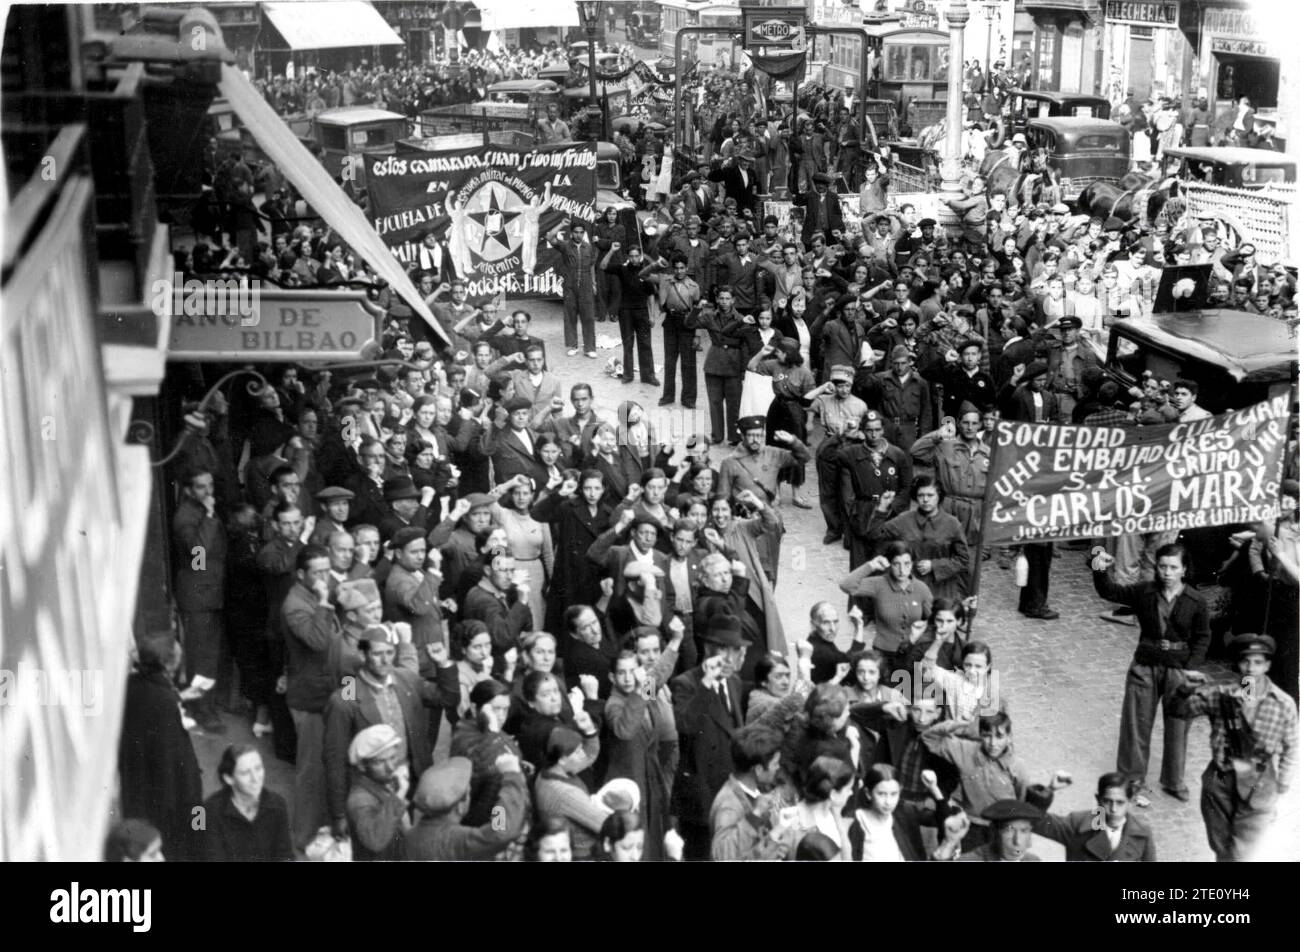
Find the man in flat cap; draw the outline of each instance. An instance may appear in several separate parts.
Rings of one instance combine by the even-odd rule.
[[[862,383],[860,394],[871,407],[878,409],[885,423],[885,434],[889,442],[906,450],[912,446],[921,435],[933,428],[933,408],[929,384],[915,368],[912,353],[905,344],[896,344],[890,352],[890,370],[868,375]]]
[[[812,393],[811,416],[821,424],[824,435],[816,447],[816,463],[820,507],[826,524],[825,546],[842,539],[847,514],[844,510],[840,493],[841,475],[838,458],[839,450],[845,446],[851,434],[856,434],[862,417],[868,409],[865,403],[850,392],[854,376],[852,366],[840,364],[830,368],[828,381]]]
[[[1212,760],[1202,776],[1201,810],[1211,848],[1219,862],[1251,860],[1276,816],[1279,797],[1287,792],[1294,777],[1298,746],[1296,704],[1268,677],[1277,644],[1269,635],[1241,634],[1231,641],[1241,682],[1227,685],[1207,684],[1204,672],[1186,671],[1186,682],[1176,690],[1171,708],[1175,718],[1190,718],[1203,714],[1210,719]]]
[[[323,759],[330,819],[337,836],[346,835],[346,804],[349,786],[347,752],[354,737],[367,727],[381,723],[393,728],[405,742],[411,777],[419,775],[432,761],[434,741],[429,735],[427,709],[455,708],[459,701],[458,673],[445,645],[438,643],[429,650],[436,667],[435,681],[419,676],[417,655],[409,625],[400,623],[390,626],[381,624],[369,627],[359,643],[364,662],[355,679],[347,680],[330,695],[324,710]]]
[[[778,481],[782,468],[794,466],[803,467],[812,457],[806,445],[791,433],[781,430],[774,433],[774,441],[788,448],[766,446],[767,421],[765,416],[752,415],[740,419],[737,425],[742,441],[720,465],[718,493],[728,497],[741,490],[761,491],[766,502],[773,503],[779,500]]]
[[[805,207],[804,222],[801,237],[804,247],[811,248],[813,234],[819,232],[830,240],[836,232],[843,232],[844,220],[838,195],[831,189],[832,176],[824,172],[818,172],[813,175],[813,192],[794,195],[793,204]]]
[[[330,486],[316,493],[315,497],[320,509],[314,529],[308,541],[313,544],[327,545],[335,532],[344,530],[350,518],[351,501],[355,498],[355,494],[346,488],[335,486]]]
[[[731,736],[744,725],[741,682],[736,672],[740,670],[749,643],[741,638],[741,620],[729,614],[716,612],[710,620],[704,635],[704,655],[701,665],[678,676],[670,682],[674,715],[680,739],[680,756],[678,774],[673,790],[674,813],[679,819],[688,859],[708,858],[711,840],[709,822],[713,801],[732,773]]]
[[[404,859],[404,834],[410,827],[407,796],[411,781],[404,741],[395,729],[385,722],[365,728],[354,737],[348,748],[348,763],[354,772],[346,802],[346,815],[352,844],[354,861],[376,861]]]
[[[430,861],[489,860],[508,848],[524,831],[530,807],[530,799],[518,757],[511,753],[501,753],[493,766],[502,779],[490,820],[479,827],[462,826],[461,821],[470,805],[470,786],[473,764],[467,757],[452,757],[428,769],[422,774],[412,802],[421,817],[405,836],[406,859]]]

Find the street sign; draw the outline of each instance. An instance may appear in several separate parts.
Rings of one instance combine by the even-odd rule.
[[[171,340],[167,359],[179,361],[244,362],[253,361],[284,362],[359,359],[367,345],[377,342],[381,312],[362,292],[276,289],[258,289],[252,292],[223,281],[190,282],[174,290]]]
[[[762,47],[778,47],[796,50],[806,49],[807,45],[805,26],[808,11],[802,6],[742,8],[744,44],[747,48]]]

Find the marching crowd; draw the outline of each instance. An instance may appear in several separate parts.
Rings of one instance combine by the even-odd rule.
[[[1116,770],[1097,779],[1094,811],[1051,813],[1053,793],[1073,781],[1065,770],[1035,778],[1016,753],[1010,701],[999,688],[994,656],[1015,648],[969,638],[973,569],[986,558],[1021,576],[1020,613],[1050,623],[1051,542],[995,551],[980,542],[982,502],[996,420],[1132,427],[1205,418],[1195,379],[1150,379],[1126,393],[1102,372],[1097,347],[1116,318],[1150,312],[1165,264],[1209,262],[1231,301],[1292,317],[1295,278],[1257,263],[1249,246],[1225,252],[1211,220],[1172,233],[1074,214],[1066,205],[1019,207],[975,178],[954,206],[965,226],[951,237],[889,193],[890,159],[855,145],[854,202],[840,201],[827,140],[807,125],[776,160],[764,124],[715,128],[710,157],[693,163],[666,146],[661,174],[643,184],[650,217],[641,235],[628,235],[614,214],[591,225],[575,218],[544,237],[563,262],[566,353],[595,357],[595,324],[618,320],[624,350],[617,376],[662,387],[660,406],[696,407],[700,353],[711,428],[673,445],[656,433],[653,412],[584,378],[560,380],[524,306],[472,302],[431,233],[415,274],[449,339],[443,343],[391,305],[378,367],[346,376],[282,365],[257,393],[238,387],[185,407],[186,443],[171,472],[180,497],[172,521],[179,630],[141,639],[122,734],[122,823],[109,853],[127,858],[286,860],[350,845],[352,859],[639,859],[1032,860],[1032,834],[1063,842],[1069,860],[1155,860],[1155,837],[1144,819],[1151,730],[1159,706],[1166,726],[1160,788],[1185,801],[1186,718],[1210,718],[1213,758],[1202,779],[1201,810],[1218,859],[1248,856],[1292,778],[1296,753],[1295,656],[1300,548],[1294,442],[1277,523],[1117,539],[1089,556],[1096,589],[1140,635],[1126,681]],[[810,463],[828,544],[845,548],[844,602],[810,604],[807,637],[796,637],[775,603],[787,506],[805,509]],[[232,744],[218,767],[220,790],[205,801],[175,684],[191,727],[223,733],[219,704],[241,712],[296,773],[287,799],[266,788],[262,746]],[[271,234],[277,269],[351,278],[345,249],[302,225]],[[1227,645],[1245,685],[1209,683],[1202,669],[1209,651]],[[792,218],[766,214],[760,200],[785,173],[794,193]],[[1226,613],[1205,591],[1224,577],[1235,598]],[[662,328],[662,382],[650,340]]]

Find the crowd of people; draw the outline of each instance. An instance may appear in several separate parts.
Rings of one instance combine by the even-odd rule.
[[[851,113],[844,92],[826,91],[799,133],[720,114],[698,161],[644,127],[627,138],[633,151],[662,150],[638,197],[650,215],[641,235],[575,218],[545,236],[564,262],[565,351],[595,357],[594,324],[617,320],[624,345],[620,379],[662,387],[659,406],[696,407],[701,352],[711,431],[672,443],[656,432],[655,412],[582,376],[562,380],[547,361],[560,342],[534,337],[528,308],[498,299],[474,304],[432,234],[413,271],[448,339],[417,325],[323,227],[246,221],[263,265],[291,283],[364,284],[388,311],[380,367],[347,375],[280,365],[255,394],[240,385],[183,408],[186,440],[173,467],[175,596],[181,629],[141,639],[122,734],[123,815],[109,852],[125,858],[284,860],[348,848],[353,859],[643,859],[1032,860],[1033,833],[1064,843],[1068,859],[1155,860],[1147,763],[1157,706],[1166,718],[1161,789],[1185,801],[1186,718],[1210,717],[1213,754],[1201,791],[1207,834],[1218,859],[1242,859],[1258,843],[1296,759],[1295,656],[1300,547],[1295,441],[1289,446],[1283,514],[1275,523],[1112,539],[1090,556],[1096,592],[1119,607],[1108,617],[1140,630],[1126,685],[1116,769],[1096,781],[1096,810],[1062,815],[1049,810],[1069,772],[1035,778],[1016,753],[1010,708],[993,660],[1012,647],[969,638],[974,567],[985,558],[1021,575],[1020,614],[1050,623],[1051,542],[994,551],[979,538],[993,427],[999,419],[1130,428],[1205,418],[1197,380],[1148,378],[1126,393],[1102,372],[1099,348],[1116,318],[1151,312],[1163,265],[1210,262],[1232,302],[1293,316],[1295,277],[1257,263],[1250,247],[1224,251],[1213,220],[1161,232],[987,193],[977,175],[953,205],[965,227],[950,235],[890,193],[890,156],[817,128]],[[806,638],[776,605],[788,506],[805,510],[810,465],[827,544],[844,547],[843,602],[810,604]],[[188,728],[223,733],[219,703],[240,712],[296,771],[286,798],[266,788],[262,745],[232,744],[217,770],[221,788],[204,802]],[[1202,670],[1211,651],[1230,655],[1247,685],[1208,683]],[[794,197],[790,219],[765,214],[761,200],[782,183]],[[201,243],[186,268],[204,274],[218,251]],[[650,331],[662,327],[663,380],[658,378]],[[1205,594],[1220,583],[1234,592],[1229,610]],[[859,194],[842,203],[837,182]]]

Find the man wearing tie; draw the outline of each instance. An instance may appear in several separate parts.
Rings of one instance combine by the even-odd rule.
[[[708,859],[710,845],[709,817],[713,800],[732,772],[731,735],[744,724],[740,681],[736,674],[749,643],[741,639],[741,623],[734,615],[719,613],[711,618],[705,637],[702,664],[670,681],[674,714],[680,741],[680,762],[673,790],[673,814],[679,818],[687,859]]]
[[[792,204],[806,206],[802,235],[802,240],[805,247],[811,247],[813,234],[819,232],[825,237],[828,243],[835,241],[834,232],[842,232],[844,226],[842,213],[837,195],[829,189],[832,180],[829,174],[818,172],[813,176],[814,188],[813,194],[801,194],[794,196]]]

